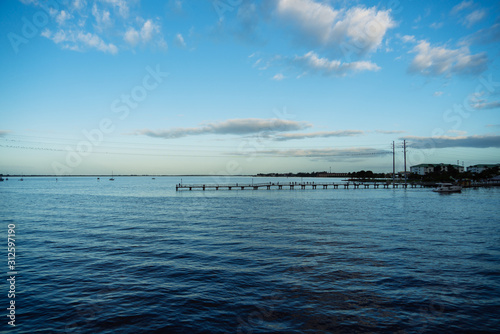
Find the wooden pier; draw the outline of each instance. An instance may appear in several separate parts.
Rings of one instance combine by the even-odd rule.
[[[411,188],[424,187],[424,185],[411,183],[406,184],[402,183],[359,182],[361,183],[351,182],[344,183],[324,182],[268,182],[266,183],[256,183],[248,184],[244,183],[222,184],[176,184],[176,191],[185,190],[244,190],[248,189],[253,190],[265,189],[268,190],[275,189],[279,190],[288,189],[292,190],[297,189],[329,189],[358,189],[360,188],[365,189],[374,188],[372,189],[406,188],[410,187]]]

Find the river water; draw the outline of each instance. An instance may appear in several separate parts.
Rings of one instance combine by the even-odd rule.
[[[462,193],[443,195],[424,189],[319,189],[174,191],[181,177],[115,177],[115,181],[90,177],[26,178],[21,182],[14,178],[0,184],[0,214],[5,244],[2,257],[4,264],[3,322],[0,327],[11,333],[366,333],[495,332],[500,326],[500,188],[464,189]],[[15,226],[15,298],[9,298],[7,235],[9,226]],[[251,184],[251,178],[240,177],[220,180],[208,177],[183,177],[182,183],[236,182]],[[15,328],[8,324],[9,302],[15,300]],[[301,179],[255,178],[255,182],[287,182]]]

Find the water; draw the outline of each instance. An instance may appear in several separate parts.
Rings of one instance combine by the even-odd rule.
[[[1,328],[10,333],[348,333],[386,332],[411,333],[449,332],[495,332],[500,326],[500,188],[466,189],[460,194],[439,195],[427,189],[361,189],[187,191],[175,192],[175,185],[181,178],[117,177],[115,182],[89,178],[25,178],[22,183],[12,178],[0,184],[0,215],[4,237],[10,224],[15,224],[16,242],[16,328],[8,325],[7,311],[3,311]],[[184,178],[183,183],[214,183],[212,178]],[[3,310],[9,306],[8,283],[4,283]],[[234,178],[223,182],[251,183],[251,178]],[[7,249],[3,247],[2,261],[7,269]]]

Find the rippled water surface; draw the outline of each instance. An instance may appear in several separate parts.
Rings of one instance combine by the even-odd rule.
[[[159,177],[118,177],[114,180],[90,178],[27,178],[22,182],[14,179],[0,183],[0,214],[5,241],[8,223],[16,225],[16,328],[9,328],[5,310],[2,328],[14,333],[353,333],[379,332],[420,333],[443,332],[495,332],[500,326],[500,188],[466,189],[460,194],[441,195],[426,189],[365,189],[174,191],[179,178]],[[215,183],[216,179],[184,177],[183,183]],[[4,282],[3,309],[8,307],[8,285]],[[251,178],[234,178],[228,181],[252,183]],[[7,252],[4,246],[3,261],[7,268]]]

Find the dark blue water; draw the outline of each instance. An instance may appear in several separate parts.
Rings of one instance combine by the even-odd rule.
[[[464,190],[461,194],[441,195],[426,189],[361,189],[189,191],[175,192],[179,178],[117,177],[114,182],[89,178],[27,178],[22,183],[14,179],[0,183],[0,214],[5,244],[8,224],[16,224],[16,328],[7,325],[8,283],[4,283],[0,308],[4,309],[0,328],[13,333],[363,333],[495,332],[500,326],[500,188]],[[212,183],[212,178],[183,178],[184,183]],[[7,269],[6,243],[0,259]],[[250,183],[251,179],[235,178],[233,182]]]

